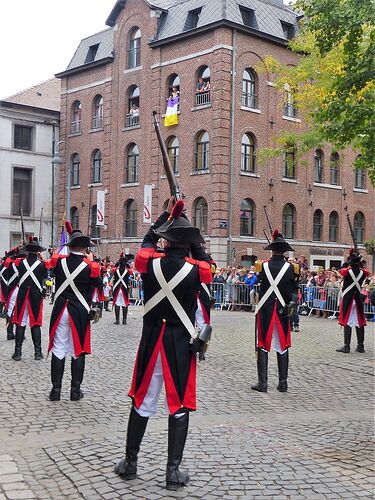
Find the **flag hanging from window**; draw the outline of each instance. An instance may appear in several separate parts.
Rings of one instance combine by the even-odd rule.
[[[179,96],[175,96],[177,97],[170,97],[167,102],[167,107],[165,116],[164,120],[164,124],[166,127],[178,124],[178,112],[179,100]]]

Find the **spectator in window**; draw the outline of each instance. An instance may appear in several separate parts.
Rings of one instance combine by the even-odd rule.
[[[137,105],[135,104],[133,104],[131,109],[129,113],[131,117],[131,124],[133,125],[137,125],[139,122],[139,109]]]
[[[178,89],[176,88],[178,87],[173,87],[169,97],[167,101],[170,99],[176,99],[174,98],[179,97],[180,93]]]
[[[203,78],[199,78],[196,88],[196,93],[202,93],[206,91],[206,82],[204,82]]]

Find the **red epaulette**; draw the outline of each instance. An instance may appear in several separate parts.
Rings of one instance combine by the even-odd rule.
[[[349,268],[343,268],[339,270],[340,274],[345,277],[346,276],[347,276],[349,272]]]
[[[133,271],[130,267],[128,270],[128,274],[131,275],[133,275]]]
[[[55,254],[47,261],[45,261],[45,266],[48,270],[49,269],[55,268],[59,260],[67,257],[67,255]]]
[[[12,259],[9,257],[7,257],[4,264],[4,267],[8,269],[13,262],[14,262],[13,259]]]
[[[14,262],[14,264],[17,266],[15,267],[19,267],[19,266],[24,259],[25,258],[16,258]]]
[[[84,262],[85,262],[89,265],[90,269],[90,277],[93,278],[98,278],[100,275],[100,266],[98,262],[91,261],[87,258],[84,258]]]
[[[191,264],[196,265],[199,267],[200,282],[207,284],[211,283],[212,279],[211,265],[208,262],[204,261],[197,260],[187,257],[184,259]]]
[[[154,248],[142,248],[137,254],[135,258],[135,263],[134,265],[136,270],[141,273],[146,273],[147,271],[147,266],[149,259],[164,257],[165,255],[164,253],[160,253],[155,251]]]

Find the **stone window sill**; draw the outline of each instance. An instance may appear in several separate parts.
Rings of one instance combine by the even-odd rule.
[[[210,103],[206,103],[208,104],[204,104],[199,106],[192,107],[191,110],[192,112],[204,109],[211,108],[212,106],[212,104]]]
[[[128,68],[124,70],[124,74],[130,73],[138,70],[142,70],[142,65],[138,66],[137,66],[133,68]]]
[[[342,186],[335,185],[331,184],[321,183],[315,182],[314,181],[313,186],[318,187],[327,188],[329,189],[342,190]]]
[[[240,171],[240,175],[243,176],[256,178],[260,178],[260,175],[259,175],[255,173],[243,171]]]
[[[297,180],[293,178],[288,178],[284,177],[280,180],[282,180],[282,182],[286,182],[291,183],[298,184],[298,181]]]
[[[76,133],[72,133],[68,134],[68,138],[70,138],[80,136],[82,135],[82,132],[74,132]]]
[[[194,171],[190,173],[191,176],[200,175],[209,174],[210,172],[210,170],[208,169],[206,170],[204,170]]]
[[[354,192],[363,193],[367,194],[365,193],[368,193],[368,189],[362,188],[355,188],[354,186],[353,191]]]
[[[138,182],[134,182],[130,183],[125,183],[121,184],[121,187],[133,187],[138,186],[141,184]]]
[[[103,131],[104,131],[104,127],[100,127],[98,128],[90,129],[89,131],[90,135],[92,133]]]
[[[136,129],[140,129],[142,127],[139,125],[133,125],[135,126],[131,126],[122,128],[122,131],[127,131]]]
[[[301,120],[297,118],[293,117],[291,117],[283,115],[282,117],[284,120],[291,121],[297,123],[301,123]]]
[[[258,114],[261,114],[261,110],[256,108],[250,108],[245,106],[241,106],[241,110],[242,110]]]

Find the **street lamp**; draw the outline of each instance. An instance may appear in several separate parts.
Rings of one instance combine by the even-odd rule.
[[[66,143],[66,141],[61,140],[55,145],[53,156],[51,160],[52,168],[52,208],[51,213],[52,211],[51,243],[51,247],[53,247],[54,227],[54,202],[55,194],[54,196],[55,180],[55,165],[61,165],[65,163],[61,158],[59,154],[58,146],[62,143]],[[70,211],[70,176],[68,172],[68,197],[67,204]]]

